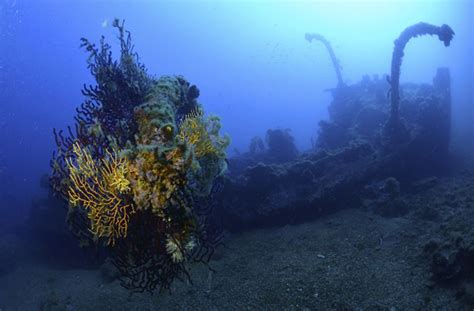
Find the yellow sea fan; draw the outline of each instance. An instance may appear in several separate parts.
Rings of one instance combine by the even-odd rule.
[[[68,199],[72,207],[82,207],[87,211],[87,215],[90,221],[90,230],[97,239],[105,237],[109,245],[114,245],[117,239],[126,237],[130,215],[135,212],[133,205],[129,203],[126,198],[130,190],[130,182],[126,177],[129,171],[129,162],[125,159],[119,158],[117,154],[107,151],[105,157],[99,161],[95,161],[88,150],[76,142],[73,146],[73,150],[75,157],[75,162],[71,157],[66,160],[67,166],[69,170],[69,177],[71,183],[68,189]]]

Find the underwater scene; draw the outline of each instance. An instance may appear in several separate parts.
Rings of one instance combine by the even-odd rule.
[[[389,310],[474,310],[474,0],[335,0],[331,1],[209,0],[0,0],[0,310]]]

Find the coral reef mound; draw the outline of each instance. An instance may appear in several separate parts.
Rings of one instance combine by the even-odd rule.
[[[67,219],[70,229],[82,245],[104,250],[120,273],[122,285],[134,291],[152,291],[169,287],[175,278],[189,278],[188,267],[190,262],[208,262],[220,240],[220,232],[211,225],[209,201],[216,190],[220,177],[226,169],[225,150],[229,143],[228,136],[220,136],[220,121],[218,117],[205,115],[203,108],[197,100],[200,91],[180,76],[166,76],[156,79],[149,75],[133,49],[130,33],[124,29],[124,23],[115,20],[113,26],[118,30],[121,56],[117,61],[113,59],[110,46],[102,37],[99,47],[83,38],[82,45],[89,54],[88,66],[97,83],[95,86],[84,86],[83,93],[86,99],[76,113],[74,130],[69,127],[67,133],[55,130],[57,149],[51,161],[52,173],[50,179],[52,187],[68,204],[68,214]]]

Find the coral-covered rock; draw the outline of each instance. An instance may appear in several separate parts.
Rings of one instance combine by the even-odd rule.
[[[99,47],[83,38],[82,45],[89,54],[88,65],[97,85],[84,87],[85,101],[77,111],[74,127],[70,127],[67,134],[55,131],[57,150],[51,161],[52,170],[51,183],[57,195],[63,198],[68,206],[67,223],[81,246],[92,246],[108,254],[120,274],[121,284],[130,290],[152,292],[157,288],[169,288],[175,278],[189,278],[187,262],[208,263],[220,239],[219,231],[211,228],[209,218],[211,209],[205,199],[211,197],[215,185],[226,169],[226,149],[230,142],[229,137],[220,135],[221,126],[219,117],[206,115],[201,104],[197,100],[200,91],[181,76],[165,76],[158,79],[150,76],[134,51],[130,33],[124,29],[124,23],[114,19],[113,26],[119,32],[120,56],[116,61],[112,57],[111,46],[102,38]]]
[[[297,159],[299,153],[294,142],[294,139],[289,129],[268,129],[265,136],[266,146],[261,138],[257,136],[252,138],[249,145],[249,151],[229,159],[229,176],[236,177],[242,174],[246,168],[257,165],[258,163],[269,164],[287,163]]]
[[[289,129],[281,130],[283,129],[274,129],[276,130],[269,129],[266,134],[266,141],[268,148],[268,155],[271,159],[272,162],[279,163],[287,162],[295,159],[298,154],[297,149],[295,145],[293,136],[291,136]]]
[[[450,183],[449,188],[441,189],[437,185],[435,188],[426,191],[427,195],[435,197],[434,192],[443,194],[440,199],[430,203],[431,209],[435,210],[437,214],[436,223],[437,225],[430,235],[431,239],[425,243],[423,252],[431,271],[433,281],[437,284],[458,288],[460,296],[465,295],[464,284],[474,283],[474,215],[473,204],[474,193],[472,190],[472,177],[460,178],[455,182]],[[420,198],[422,203],[424,198]]]
[[[458,222],[449,222],[448,226],[454,230],[450,233],[443,230],[446,234],[443,239],[439,244],[430,243],[425,246],[425,254],[430,258],[430,262],[431,271],[435,280],[442,282],[457,282],[465,280],[474,280],[474,236],[471,228],[460,227]]]

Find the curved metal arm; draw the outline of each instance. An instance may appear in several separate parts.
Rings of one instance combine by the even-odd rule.
[[[326,49],[327,49],[332,61],[334,69],[335,70],[338,82],[338,87],[344,85],[344,84],[341,73],[341,67],[338,60],[335,56],[334,52],[330,43],[325,37],[319,34],[314,34],[306,33],[305,35],[305,39],[310,43],[313,39],[321,42],[325,45]]]
[[[404,53],[404,49],[409,40],[412,38],[424,35],[437,35],[440,41],[442,41],[446,47],[449,46],[454,35],[454,31],[449,26],[445,24],[439,27],[426,23],[421,22],[406,28],[394,42],[394,47],[392,56],[391,71],[391,77],[389,81],[391,85],[391,113],[389,123],[392,129],[392,133],[396,132],[399,125],[399,102],[400,98],[399,91],[400,70]]]

